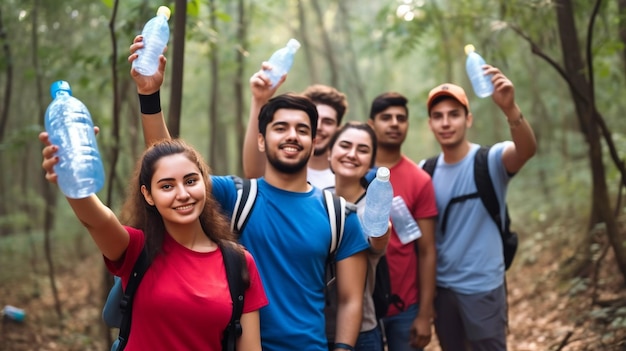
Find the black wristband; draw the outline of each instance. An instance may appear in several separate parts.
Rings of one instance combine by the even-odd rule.
[[[354,351],[355,350],[353,346],[343,343],[335,343],[334,345],[334,349],[342,349],[350,351]]]
[[[158,89],[154,94],[146,95],[138,94],[141,113],[146,115],[155,114],[161,112],[160,97],[160,92]]]

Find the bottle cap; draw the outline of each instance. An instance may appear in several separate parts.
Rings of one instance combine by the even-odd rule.
[[[376,178],[382,181],[388,181],[390,177],[390,170],[386,167],[379,167],[376,174]]]
[[[70,85],[67,81],[60,80],[51,84],[50,88],[50,92],[51,96],[54,100],[58,91],[64,91],[68,92],[69,95],[72,95],[72,91]]]
[[[286,46],[292,48],[296,50],[300,48],[301,45],[298,40],[297,40],[293,38],[289,40]]]
[[[470,53],[475,51],[475,47],[471,44],[469,44],[464,47],[464,50],[466,54],[467,55],[471,54]]]
[[[166,6],[160,6],[157,11],[157,17],[158,15],[162,15],[164,16],[169,20],[171,13],[170,9]]]

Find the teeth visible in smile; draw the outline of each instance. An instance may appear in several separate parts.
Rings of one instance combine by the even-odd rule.
[[[181,206],[174,209],[178,210],[186,210],[192,208],[192,205],[185,205],[187,206]]]
[[[283,149],[289,152],[297,152],[298,150],[297,148],[293,147],[286,147]]]

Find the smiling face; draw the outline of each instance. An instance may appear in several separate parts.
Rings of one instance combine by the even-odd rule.
[[[347,128],[338,136],[330,152],[330,162],[331,168],[337,177],[343,177],[359,180],[369,171],[373,164],[374,154],[374,147],[372,138],[369,133],[361,129],[351,128]]]
[[[204,208],[207,194],[205,182],[198,166],[182,153],[178,153],[162,157],[154,164],[154,171],[150,183],[150,190],[143,184],[141,190],[147,203],[155,207],[161,215],[166,226],[170,223],[176,225],[193,223],[198,220]]]
[[[471,113],[466,113],[465,106],[453,98],[445,98],[436,103],[431,107],[429,117],[429,126],[435,137],[441,146],[447,148],[454,148],[466,141],[466,131],[471,127],[473,119]]]
[[[322,155],[328,150],[328,144],[331,137],[338,130],[337,111],[329,105],[323,104],[318,104],[316,105],[319,117],[316,137],[314,154],[317,156]]]
[[[301,171],[305,168],[312,153],[313,144],[312,129],[309,117],[305,111],[293,109],[279,109],[274,114],[272,121],[267,124],[265,136],[259,135],[258,144],[260,150],[265,152],[270,165],[280,172],[291,174]]]

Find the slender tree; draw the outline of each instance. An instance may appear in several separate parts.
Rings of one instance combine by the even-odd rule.
[[[187,14],[187,0],[175,0],[173,45],[173,50],[171,63],[168,66],[172,69],[171,80],[171,85],[170,106],[168,116],[168,128],[172,137],[178,137],[180,134],[180,125],[182,105],[183,74],[184,62],[185,38]]]
[[[237,0],[237,32],[236,37],[239,44],[235,46],[235,52],[236,72],[233,82],[234,86],[236,131],[237,145],[242,147],[245,133],[245,121],[244,84],[248,81],[244,75],[245,71],[246,58],[248,43],[248,18],[245,0]],[[236,174],[243,174],[243,167],[242,162],[236,162]]]
[[[574,17],[574,6],[571,0],[557,0],[554,7],[556,14],[563,62],[563,66],[551,58],[527,35],[522,32],[519,28],[513,27],[516,32],[530,43],[533,53],[545,60],[558,71],[562,78],[567,82],[575,108],[580,130],[588,145],[588,155],[592,178],[592,204],[589,229],[600,223],[605,225],[608,237],[615,254],[617,263],[621,273],[626,279],[626,248],[624,244],[626,240],[625,234],[619,230],[614,213],[610,204],[605,167],[603,162],[602,139],[606,142],[615,165],[621,173],[623,181],[625,173],[624,162],[620,160],[610,132],[607,127],[603,117],[597,109],[595,99],[593,60],[591,49],[593,41],[593,29],[602,1],[596,0],[588,24],[585,51],[587,57],[583,58],[583,51],[579,44],[578,31]],[[590,245],[592,230],[580,248],[582,255],[573,271],[577,272],[588,268],[591,259]]]

